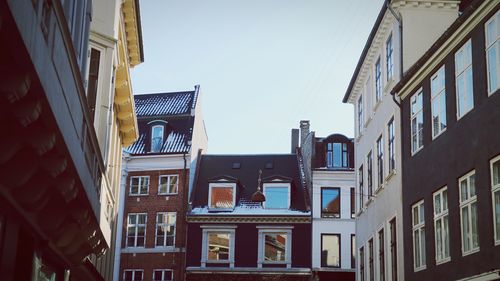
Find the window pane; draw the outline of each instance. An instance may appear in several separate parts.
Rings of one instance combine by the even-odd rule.
[[[471,218],[471,229],[472,243],[472,247],[475,248],[479,247],[479,238],[478,234],[477,217],[477,203],[475,202],[473,203],[472,203],[470,208],[471,208],[470,212]]]
[[[445,216],[443,220],[444,230],[444,241],[443,239],[444,247],[444,256],[445,258],[450,256],[449,247],[449,229],[448,220],[448,216]]]
[[[340,267],[340,243],[338,235],[322,235],[322,245],[321,258],[322,266]]]
[[[475,174],[472,174],[469,178],[470,193],[470,197],[472,197],[476,195],[475,182]]]
[[[161,177],[160,180],[159,189],[159,193],[167,193],[167,189],[168,179],[167,177]]]
[[[333,167],[341,167],[342,159],[341,160],[342,156],[341,145],[340,143],[334,143],[333,146],[333,152],[334,150],[333,159]]]
[[[497,47],[498,43],[493,46],[487,51],[488,59],[488,75],[489,81],[488,79],[489,85],[489,92],[492,92],[498,88],[498,82],[497,77],[498,73],[497,64],[498,57],[497,51]]]
[[[286,186],[266,186],[264,190],[266,199],[265,203],[265,208],[278,209],[286,209],[290,206],[288,206],[289,194],[289,188]]]
[[[495,219],[496,235],[496,239],[494,240],[500,240],[500,190],[499,190],[494,193],[494,205]]]
[[[233,202],[233,188],[231,187],[217,187],[215,186],[211,188],[211,195],[210,208],[232,208],[234,207]]]
[[[322,191],[322,217],[331,217],[340,218],[340,189],[336,188],[324,188],[320,191]]]
[[[177,193],[177,188],[178,182],[177,184],[178,178],[177,176],[172,176],[170,177],[169,188],[169,193]]]
[[[495,161],[492,166],[492,172],[491,170],[493,181],[493,185],[495,186],[499,184],[500,184],[500,160]]]
[[[437,220],[436,222],[435,229],[436,249],[437,255],[437,260],[441,260],[443,259],[442,252],[443,243],[442,242],[442,229],[441,220]]]
[[[468,252],[471,248],[469,242],[469,235],[470,231],[469,226],[469,216],[468,207],[464,207],[463,209],[462,207],[462,244],[463,250],[464,252]]]
[[[208,260],[229,260],[229,243],[230,235],[227,233],[208,233],[208,242],[209,246],[208,253]]]
[[[265,252],[264,259],[266,261],[285,261],[286,249],[286,244],[287,234],[265,234],[265,245],[264,254]]]

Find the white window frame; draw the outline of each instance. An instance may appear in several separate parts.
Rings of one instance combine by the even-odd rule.
[[[375,237],[376,235],[376,248],[375,252],[376,268],[375,273],[378,277],[374,279],[383,280],[387,280],[387,259],[388,261],[387,254],[387,233],[383,224],[377,231]],[[380,241],[381,239],[380,234],[383,234],[382,241],[383,244],[381,248]],[[382,264],[381,263],[381,250],[383,253],[383,261],[382,259],[383,264]],[[383,265],[383,272],[382,270],[382,266]]]
[[[290,183],[286,182],[282,182],[278,183],[263,183],[263,191],[264,195],[268,194],[266,192],[268,188],[279,187],[287,187],[288,190],[287,195],[287,207],[285,208],[275,208],[278,209],[290,209],[291,201],[291,187]],[[263,207],[266,208],[266,201],[263,202]]]
[[[496,92],[500,87],[500,28],[498,27],[500,19],[500,10],[488,20],[485,24],[485,49],[486,57],[487,65],[486,63],[487,77],[487,82],[488,94],[489,96]],[[489,50],[493,48],[496,55],[496,73],[497,87],[494,89],[491,88],[490,67],[490,59],[488,55]],[[497,36],[494,38],[488,38],[488,28],[491,23],[494,29],[493,36]]]
[[[387,124],[387,131],[388,137],[387,136],[388,157],[388,177],[396,170],[395,145],[395,120],[393,115],[390,120]]]
[[[130,179],[129,192],[129,196],[145,196],[149,195],[149,189],[151,181],[149,176],[131,176]],[[138,189],[138,193],[132,193],[132,183],[133,179],[139,179]],[[147,192],[145,193],[141,193],[141,185],[143,181],[146,177],[148,180],[147,188]]]
[[[127,222],[126,243],[126,247],[129,248],[145,248],[146,244],[147,232],[147,213],[128,213],[127,216]],[[131,227],[132,225],[129,224],[129,218],[132,214],[136,216],[136,223],[133,225],[135,227],[134,240],[134,244],[132,245],[128,245],[129,229],[130,225]],[[144,226],[144,245],[142,246],[137,246],[137,230],[139,226]],[[144,224],[140,224],[138,223],[138,219],[140,215],[144,215],[145,217],[145,222]]]
[[[384,182],[385,175],[384,172],[385,171],[384,166],[384,143],[383,134],[381,134],[377,140],[376,142],[377,154],[377,192],[383,186]]]
[[[157,153],[161,152],[164,140],[165,130],[165,126],[163,125],[153,125],[151,128],[151,136],[150,151],[153,153]],[[154,132],[156,128],[161,128],[161,144],[158,150],[154,150],[153,147],[154,143],[153,142],[154,137]]]
[[[176,227],[177,213],[175,212],[157,212],[156,214],[155,235],[155,248],[171,248],[175,247],[176,238],[177,226]],[[173,243],[172,245],[166,245],[167,243],[167,235],[165,230],[165,234],[163,238],[163,245],[157,245],[158,237],[158,232],[157,234],[158,227],[163,227],[173,226],[174,228]],[[172,223],[159,223],[158,220],[158,215],[161,215],[160,214],[164,216],[172,215],[173,214],[175,218],[174,222]]]
[[[366,127],[369,122],[372,118],[374,103],[373,104],[372,88],[373,84],[372,86],[371,76],[368,76],[365,83],[365,89],[364,116],[364,127]]]
[[[500,175],[498,175],[499,177],[499,181],[495,186],[493,167],[494,163],[499,162],[499,166],[500,164],[500,155],[499,155],[490,160],[490,167],[491,183],[492,195],[493,217],[494,239],[494,244],[496,245],[500,245],[500,226],[498,229],[497,226],[496,221],[500,219],[500,217],[497,218],[496,208],[495,203],[495,193],[499,192],[500,194]]]
[[[422,149],[424,145],[423,143],[423,126],[424,122],[423,119],[423,92],[422,87],[411,96],[410,101],[410,127],[411,129],[410,134],[411,150],[412,156]],[[415,112],[413,112],[412,105],[414,103],[419,104],[415,101],[420,97],[421,101],[421,106],[416,108]],[[420,131],[418,125],[418,121],[419,117],[421,118],[422,128]],[[414,131],[416,132],[415,137],[416,135],[416,148],[414,145]],[[413,121],[416,118],[416,124],[417,128],[414,128]],[[420,135],[422,135],[422,141],[420,141]]]
[[[443,65],[436,73],[432,75],[431,80],[431,124],[432,138],[434,139],[440,135],[445,131],[447,126],[446,113],[446,89],[445,66]],[[434,89],[432,86],[432,82],[435,79],[442,79],[443,83],[443,88]],[[434,116],[437,116],[438,120],[438,128],[437,132],[435,131],[434,122]],[[445,100],[444,109],[441,106],[440,100],[443,95]],[[444,128],[441,128],[441,123],[444,123]],[[435,108],[435,104],[438,112],[435,112]],[[444,122],[440,119],[444,118]]]
[[[447,262],[451,260],[450,251],[450,243],[449,222],[449,208],[447,187],[446,186],[433,193],[434,225],[435,254],[436,265],[442,264]],[[439,221],[441,225],[440,230],[441,248],[438,247],[438,227],[437,225]],[[440,206],[436,206],[436,198],[439,198]],[[445,226],[444,222],[447,218],[448,222],[447,226]],[[448,252],[446,256],[446,251],[445,250],[447,246]],[[446,206],[442,203],[446,201]],[[441,258],[439,258],[439,254],[441,254]]]
[[[456,94],[456,104],[457,110],[456,112],[458,121],[461,118],[469,112],[474,108],[474,87],[473,89],[474,82],[472,62],[472,49],[471,38],[455,53],[455,72]],[[471,94],[465,91],[465,96],[461,97],[459,94],[458,86],[459,77],[466,74],[470,69],[472,78],[470,82],[473,84],[471,86],[472,90]],[[460,102],[468,99],[469,95],[471,95],[472,103],[470,108],[466,108],[464,112],[460,112]],[[459,69],[458,56],[464,58],[465,63],[465,56],[470,56],[469,60],[470,62]],[[468,88],[467,80],[464,78],[465,86],[464,90]],[[465,51],[470,48],[470,53],[465,54]]]
[[[208,206],[209,210],[218,210],[225,211],[234,210],[236,203],[236,191],[237,193],[236,187],[236,183],[231,183],[224,182],[220,183],[209,183],[209,189]],[[212,189],[214,187],[231,187],[233,190],[233,196],[232,201],[233,199],[233,204],[232,208],[221,208],[211,207]]]
[[[382,68],[381,57],[379,56],[375,63],[374,67],[375,87],[375,101],[374,107],[375,107],[381,102],[382,98],[382,93],[383,89],[382,84]]]
[[[394,75],[394,46],[393,41],[394,43],[392,31],[387,38],[385,43],[386,61],[386,81],[389,81],[393,79]]]
[[[174,281],[173,270],[171,269],[153,269],[153,273],[152,278],[153,281],[159,281],[161,280],[155,280],[154,277],[154,273],[159,271],[162,272],[162,277],[161,281],[166,280],[165,278],[169,271],[171,278],[170,280]]]
[[[472,227],[473,225],[471,213],[472,213],[472,204],[476,203],[476,219],[480,216],[477,212],[477,187],[474,183],[475,194],[471,197],[471,185],[470,180],[473,175],[475,179],[475,170],[472,170],[460,178],[458,182],[459,202],[460,208],[461,242],[462,256],[465,256],[480,251],[479,230],[477,227],[476,232],[478,245],[474,248],[473,241],[473,232]],[[468,210],[469,218],[467,223],[470,233],[466,234],[469,236],[466,239],[470,246],[469,250],[464,249],[464,235],[463,215],[463,211],[466,207]],[[463,181],[467,181],[467,199],[462,198],[461,185]],[[478,226],[477,223],[476,221],[476,226]]]
[[[257,259],[258,268],[262,268],[264,264],[285,264],[287,268],[291,268],[292,246],[292,234],[293,226],[257,226],[258,232],[258,261]],[[265,234],[277,234],[281,235],[284,234],[286,235],[285,256],[285,261],[266,261],[264,256],[265,254]]]
[[[136,272],[140,272],[142,273],[142,277],[141,281],[144,280],[144,270],[142,269],[124,269],[123,272],[123,277],[122,275],[123,280],[125,280],[125,276],[126,272],[132,272],[133,280],[135,280],[135,274]]]
[[[357,102],[357,108],[358,126],[358,136],[361,136],[364,126],[364,116],[363,95],[361,94]]]
[[[201,263],[201,267],[206,267],[206,263],[213,264],[229,264],[229,268],[234,268],[235,257],[234,252],[235,254],[235,235],[237,226],[231,225],[201,225],[200,228],[202,228],[202,248]],[[209,244],[208,237],[210,233],[225,234],[229,234],[229,253],[228,260],[208,260]]]
[[[179,175],[177,174],[170,174],[168,175],[160,175],[158,181],[158,195],[174,195],[178,194],[179,180]],[[177,178],[177,180],[175,186],[175,192],[172,193],[168,192],[169,187],[171,182],[171,178]],[[166,182],[167,188],[167,192],[162,192],[160,191],[161,183],[161,179],[163,178],[167,178],[167,184]]]
[[[412,233],[413,241],[412,239],[413,244],[412,249],[413,247],[413,260],[414,272],[420,271],[426,269],[426,253],[425,230],[425,218],[424,199],[412,205]],[[418,239],[419,245],[419,249],[415,249],[416,239]],[[419,221],[415,221],[415,212],[417,212],[418,220]],[[419,259],[417,262],[417,250],[419,255]],[[423,233],[424,237],[423,242],[421,239]],[[417,233],[417,235],[414,234]]]

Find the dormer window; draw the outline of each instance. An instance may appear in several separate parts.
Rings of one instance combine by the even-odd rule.
[[[348,166],[348,155],[347,144],[345,143],[327,143],[327,153],[326,157],[327,163],[326,163],[328,168],[347,168]]]
[[[151,152],[160,152],[163,144],[164,129],[164,125],[153,125],[151,131]]]
[[[235,205],[236,193],[236,183],[209,183],[209,208],[211,209],[226,210],[230,210],[234,209]]]
[[[264,207],[267,209],[290,209],[290,183],[263,183],[263,189],[266,200],[264,203]]]

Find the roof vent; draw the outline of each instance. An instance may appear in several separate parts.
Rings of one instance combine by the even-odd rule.
[[[273,169],[274,167],[273,162],[268,162],[267,164],[266,162],[265,169]]]
[[[235,163],[232,163],[232,169],[240,169],[241,167],[241,163],[237,162],[233,162]]]

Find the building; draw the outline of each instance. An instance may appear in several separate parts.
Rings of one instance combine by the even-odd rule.
[[[500,96],[499,91],[500,1],[469,1],[458,18],[450,26],[405,74],[391,92],[401,98],[403,191],[403,238],[405,242],[405,280],[500,280]]]
[[[298,146],[300,133],[301,150],[304,160],[306,178],[311,180],[310,185],[312,217],[312,250],[311,255],[313,280],[355,280],[355,256],[357,251],[355,237],[355,220],[356,208],[355,201],[356,197],[354,163],[354,141],[341,134],[333,134],[324,138],[316,137],[314,131],[310,131],[310,122],[303,120],[300,124],[300,129],[292,129],[292,151]]]
[[[301,157],[300,154],[238,155],[202,155],[199,161],[193,188],[189,202],[191,210],[188,214],[186,270],[186,280],[309,280],[311,273],[311,216],[308,189]]]
[[[186,244],[186,218],[189,187],[189,173],[196,170],[194,165],[199,153],[207,149],[207,138],[201,108],[200,86],[195,86],[194,91],[138,95],[134,97],[140,139],[125,149],[120,197],[116,246],[115,274],[113,280],[184,280]]]
[[[357,189],[356,242],[358,250],[357,275],[358,280],[404,280],[404,264],[408,256],[403,250],[403,225],[402,198],[401,147],[399,138],[401,130],[400,108],[390,94],[392,88],[397,84],[401,77],[450,25],[457,18],[459,11],[459,1],[444,0],[430,1],[411,1],[387,0],[384,4],[377,18],[363,50],[342,102],[353,104],[355,109],[355,170],[357,174],[356,185]]]
[[[92,11],[92,21],[90,27],[88,58],[88,68],[86,77],[87,101],[90,111],[90,118],[96,131],[97,139],[105,168],[101,176],[101,199],[100,222],[106,241],[111,248],[101,257],[90,256],[90,260],[94,263],[104,280],[113,280],[113,274],[118,274],[118,269],[113,268],[114,262],[118,203],[121,181],[122,149],[133,143],[137,138],[139,133],[136,117],[129,69],[144,61],[142,42],[139,0],[115,1],[93,1]]]

